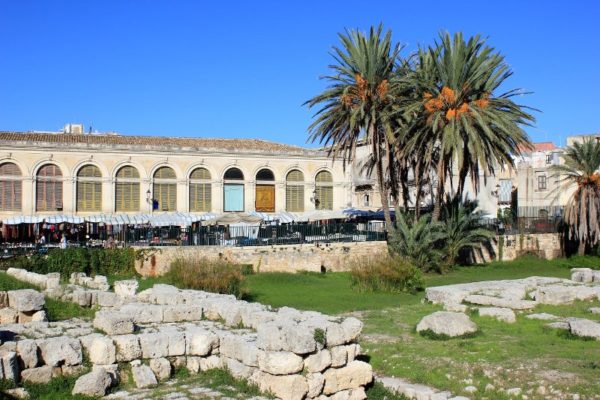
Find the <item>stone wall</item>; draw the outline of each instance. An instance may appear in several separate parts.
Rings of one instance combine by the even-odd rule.
[[[319,272],[323,266],[327,271],[343,271],[348,269],[349,261],[358,257],[376,257],[387,254],[387,243],[383,241],[372,242],[358,242],[346,243],[287,245],[251,247],[198,246],[180,247],[158,247],[147,250],[145,256],[136,262],[136,269],[142,276],[152,276],[161,275],[168,271],[172,262],[178,258],[196,258],[223,259],[237,263],[252,265],[255,272],[296,272],[301,270]]]
[[[0,325],[0,379],[43,383],[58,375],[80,375],[88,371],[85,361],[92,363],[92,371],[79,377],[72,393],[101,396],[120,379],[122,363],[130,363],[132,378],[138,388],[152,387],[171,376],[174,368],[187,368],[192,374],[215,368],[226,368],[235,378],[244,378],[257,385],[264,392],[269,392],[284,400],[301,400],[307,398],[366,399],[364,387],[374,379],[370,364],[357,359],[362,350],[357,342],[363,326],[358,319],[351,317],[333,317],[311,311],[301,311],[286,307],[275,309],[265,305],[238,300],[233,296],[190,290],[181,290],[169,285],[157,285],[138,294],[133,291],[106,292],[71,284],[45,290],[47,296],[80,303],[82,297],[98,299],[85,304],[100,306],[92,323],[79,319],[58,322],[12,323]],[[114,302],[104,307],[100,300],[103,295],[112,295]],[[28,298],[35,294],[43,300],[43,295],[28,288]],[[9,304],[18,304],[9,297]]]
[[[545,234],[504,235],[497,237],[493,245],[494,253],[493,257],[486,252],[485,257],[486,261],[495,260],[500,260],[500,254],[499,249],[500,237],[503,238],[501,261],[508,261],[513,260],[525,252],[537,253],[541,257],[550,260],[562,256],[561,238],[559,234],[555,233],[548,233]]]
[[[156,247],[147,249],[144,257],[136,262],[136,269],[142,276],[154,276],[161,275],[168,271],[171,263],[178,258],[196,258],[223,259],[237,263],[252,265],[255,272],[296,272],[301,270],[319,272],[323,266],[327,271],[346,271],[351,260],[362,257],[379,257],[387,254],[387,243],[383,241],[375,242],[361,242],[345,243],[289,245],[249,247],[198,246],[180,247]],[[502,235],[502,261],[509,261],[514,259],[524,252],[535,252],[545,259],[553,259],[562,256],[560,234]],[[499,244],[500,240],[498,235],[492,244],[493,251],[483,250],[483,259],[480,254],[475,257],[477,262],[487,262],[500,259]]]

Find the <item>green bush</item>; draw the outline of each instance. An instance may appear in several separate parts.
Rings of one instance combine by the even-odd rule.
[[[29,271],[44,274],[52,272],[59,272],[64,279],[68,279],[73,272],[84,272],[91,276],[98,274],[103,275],[119,275],[128,277],[135,275],[135,251],[131,248],[107,249],[69,248],[65,249],[54,249],[50,250],[47,256],[36,254],[28,257],[22,256],[8,260],[3,263],[3,268],[6,269],[10,267],[25,269]]]
[[[421,270],[414,265],[409,260],[396,256],[389,256],[378,259],[360,259],[352,263],[350,271],[352,284],[360,290],[365,291],[408,292],[415,292],[424,288],[424,282]]]
[[[169,271],[165,276],[166,280],[172,284],[180,288],[201,290],[224,294],[233,294],[240,299],[245,293],[244,283],[245,279],[243,272],[244,266],[221,260],[210,260],[206,258],[179,258],[172,263]]]

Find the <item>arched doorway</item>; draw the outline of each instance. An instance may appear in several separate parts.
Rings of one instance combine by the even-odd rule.
[[[268,169],[260,169],[256,175],[255,207],[255,210],[259,212],[275,212],[275,194],[274,175],[272,171]]]
[[[223,197],[224,201],[223,202],[224,206],[223,208],[224,212],[240,212],[244,211],[244,176],[242,171],[238,168],[233,167],[227,170],[224,175]]]

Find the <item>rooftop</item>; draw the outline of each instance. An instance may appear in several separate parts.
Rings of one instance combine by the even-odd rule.
[[[10,144],[15,145],[29,145],[33,143],[50,146],[60,145],[58,146],[68,145],[75,148],[121,147],[126,148],[142,148],[148,150],[168,151],[177,150],[211,150],[235,152],[302,154],[317,154],[317,150],[305,148],[268,141],[255,139],[231,139],[175,137],[141,136],[133,136],[110,133],[92,134],[72,134],[60,132],[16,132],[0,131],[0,142],[4,145]]]

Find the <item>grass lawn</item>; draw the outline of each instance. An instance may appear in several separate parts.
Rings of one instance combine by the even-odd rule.
[[[441,307],[422,302],[424,294],[393,294],[358,292],[351,287],[350,276],[346,273],[329,273],[324,275],[315,273],[287,274],[279,273],[264,273],[247,277],[251,300],[279,307],[285,305],[307,310],[315,310],[330,314],[349,314],[358,316],[365,324],[361,343],[375,370],[381,374],[402,377],[475,399],[505,399],[507,394],[494,390],[485,392],[484,387],[491,382],[497,389],[520,387],[532,399],[559,397],[551,394],[540,395],[535,393],[539,386],[551,387],[564,393],[578,393],[584,395],[600,394],[600,342],[574,339],[545,327],[546,321],[529,320],[519,313],[516,324],[507,324],[473,314],[472,319],[482,330],[475,338],[438,341],[425,338],[415,332],[415,326],[422,317],[440,309]],[[474,267],[461,267],[445,275],[425,275],[426,286],[434,286],[486,280],[514,279],[537,275],[567,278],[570,274],[569,268],[580,266],[600,267],[600,259],[590,257],[585,259],[557,260],[551,261],[529,258]],[[588,313],[587,308],[600,305],[598,301],[562,306],[538,306],[534,312],[546,312],[565,317],[581,317],[600,321],[600,316]],[[464,388],[471,384],[479,390],[473,394],[465,393]]]

